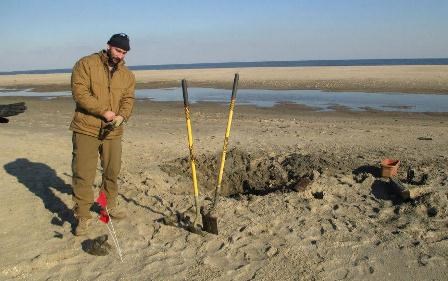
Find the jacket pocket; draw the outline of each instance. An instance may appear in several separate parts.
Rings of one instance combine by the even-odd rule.
[[[111,110],[111,106],[110,101],[111,98],[109,94],[109,89],[107,84],[102,83],[92,82],[92,95],[97,99],[99,104],[103,106],[105,106],[110,110]]]
[[[74,120],[77,125],[82,129],[95,128],[100,128],[101,126],[101,120],[98,118],[92,115],[88,114],[86,114],[80,111],[76,111],[75,113]]]
[[[107,85],[102,83],[92,82],[91,85],[91,92],[92,96],[96,97],[98,99],[103,96],[107,94],[108,90],[108,86]]]
[[[112,111],[113,111],[117,113],[119,110],[120,106],[120,102],[126,91],[126,88],[122,87],[115,87],[111,88],[111,95],[112,103],[111,101]]]

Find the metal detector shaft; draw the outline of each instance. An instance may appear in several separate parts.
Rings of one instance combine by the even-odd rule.
[[[193,225],[195,225],[200,215],[199,204],[199,193],[197,180],[196,173],[196,169],[194,153],[193,148],[193,141],[191,124],[190,117],[190,112],[188,99],[187,82],[184,78],[182,81],[182,88],[183,94],[184,106],[186,121],[188,137],[188,141],[190,157],[190,161],[192,174],[194,193],[195,206],[196,216],[194,220]]]
[[[219,192],[220,192],[223,174],[225,163],[228,144],[230,135],[230,131],[232,122],[234,108],[235,104],[238,85],[239,78],[239,74],[237,73],[236,72],[234,79],[232,91],[231,99],[229,107],[229,114],[227,124],[224,141],[222,154],[221,157],[220,168],[218,176],[218,180],[217,185],[215,189],[214,200],[212,208],[212,210],[214,209],[217,203],[218,197]]]

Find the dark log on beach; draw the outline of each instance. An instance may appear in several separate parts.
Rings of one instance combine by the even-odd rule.
[[[14,116],[24,112],[27,108],[24,102],[21,102],[17,103],[3,105],[0,105],[0,123],[8,123],[9,121],[6,117]]]

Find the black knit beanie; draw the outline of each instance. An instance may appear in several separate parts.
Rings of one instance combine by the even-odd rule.
[[[115,47],[128,51],[130,50],[129,38],[126,34],[122,33],[118,33],[120,34],[114,34],[107,43],[108,44],[114,47]]]

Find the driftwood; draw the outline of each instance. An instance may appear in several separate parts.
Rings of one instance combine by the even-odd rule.
[[[8,104],[4,105],[0,105],[0,123],[8,123],[9,121],[6,117],[16,116],[17,115],[24,112],[27,108],[24,102],[20,102],[18,103]]]

